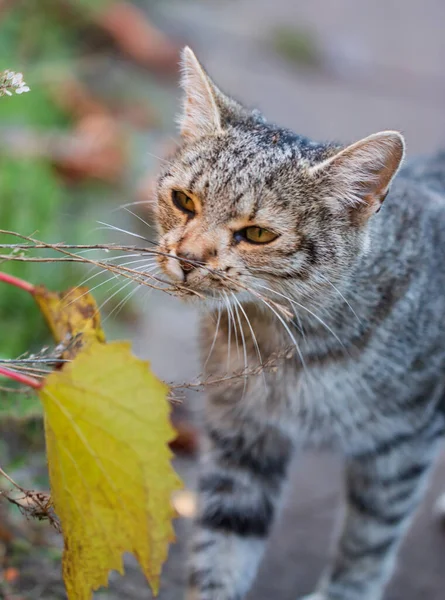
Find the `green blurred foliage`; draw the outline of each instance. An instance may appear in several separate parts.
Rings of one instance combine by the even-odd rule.
[[[41,417],[43,413],[43,410],[40,402],[36,394],[32,392],[20,394],[15,392],[13,393],[8,393],[0,394],[0,421],[7,419],[8,421],[15,420],[27,420],[37,417]]]
[[[134,198],[135,182],[147,171],[147,146],[157,142],[156,129],[163,127],[163,120],[170,122],[173,102],[171,94],[139,67],[124,60],[115,60],[106,37],[91,23],[97,13],[114,0],[19,0],[1,8],[0,72],[7,69],[23,73],[25,82],[32,90],[26,94],[0,97],[0,140],[4,131],[8,132],[0,146],[0,229],[12,231],[47,242],[88,243],[120,242],[132,244],[138,240],[130,236],[104,230],[96,221],[110,222],[124,229],[137,231],[140,224],[126,211],[112,212],[114,208]],[[42,140],[52,133],[69,135],[76,124],[73,115],[66,113],[56,99],[57,88],[72,80],[78,80],[105,106],[114,108],[137,102],[148,106],[151,119],[145,130],[128,122],[121,122],[130,141],[132,158],[120,182],[112,185],[90,180],[66,181],[47,158],[33,156],[23,144],[28,133],[34,144],[43,133]],[[27,292],[0,282],[0,358],[12,359],[54,345],[37,306]],[[103,274],[87,281],[104,316],[107,338],[127,336],[129,323],[133,327],[137,316],[128,280],[119,281]],[[0,270],[35,284],[43,284],[53,291],[79,285],[94,273],[89,266],[70,263],[46,263],[1,261]],[[41,415],[40,403],[34,394],[23,395],[3,393],[0,388],[0,423],[6,416],[20,420]],[[18,244],[21,239],[0,234],[0,244]],[[38,251],[27,256],[54,256],[55,253]],[[13,383],[0,379],[0,386],[14,387]],[[138,299],[147,294],[146,288],[137,294]],[[9,148],[6,140],[12,140],[14,147]],[[9,252],[0,248],[0,255]]]
[[[58,80],[63,81],[75,72],[74,59],[81,58],[83,50],[81,30],[88,22],[88,11],[102,7],[107,0],[90,0],[81,4],[54,0],[25,0],[9,6],[2,14],[0,42],[0,71],[7,69],[23,73],[25,81],[32,88],[30,93],[0,98],[0,127],[8,129],[9,135],[14,135],[15,129],[29,131],[38,136],[40,132],[69,131],[71,120],[54,101],[53,92]],[[4,143],[0,147],[0,229],[13,231],[49,242],[64,241],[74,243],[92,242],[88,235],[95,227],[94,217],[103,216],[111,189],[103,184],[66,184],[46,159],[21,156],[17,151],[8,155],[8,148]],[[45,324],[31,297],[24,292],[0,282],[0,358],[13,358],[29,351],[34,351],[50,341]],[[8,261],[1,264],[0,269],[33,283],[41,283],[54,290],[61,290],[72,285],[78,285],[87,275],[88,269],[70,263],[52,264],[27,263]],[[19,239],[0,234],[0,244],[20,243]],[[91,197],[98,208],[95,215],[90,203]],[[95,241],[102,242],[104,237],[98,232]]]
[[[31,87],[31,92],[20,96],[2,97],[0,104],[0,121],[3,125],[25,127],[32,127],[38,130],[55,127],[65,127],[69,125],[69,121],[67,117],[51,99],[47,91],[37,82],[33,81],[32,72],[25,72],[26,76],[25,80]],[[6,153],[8,148],[2,148],[1,152]]]
[[[2,17],[2,34],[0,38],[0,71],[8,68],[12,70],[20,70],[16,67],[24,68],[28,63],[40,63],[73,58],[75,45],[75,28],[68,27],[61,18],[60,7],[64,4],[48,0],[27,0],[18,3],[6,10]]]
[[[5,97],[0,100],[0,122],[9,128],[32,128],[37,130],[66,127],[70,121],[53,102],[43,83],[39,83],[39,74],[46,60],[69,59],[72,55],[66,29],[58,18],[52,18],[53,13],[42,10],[42,4],[34,2],[19,3],[2,15],[2,33],[0,37],[0,71],[8,68],[14,71],[23,71],[25,79],[31,86],[31,92],[20,96]],[[3,146],[0,150],[0,228],[38,237],[47,240],[59,238],[61,223],[60,214],[66,198],[66,191],[50,164],[38,158],[8,157],[8,148]],[[0,304],[0,357],[15,357],[27,351],[34,350],[48,340],[47,329],[32,299],[26,293],[1,283]],[[42,264],[24,263],[8,261],[1,265],[2,270],[34,283],[41,282],[55,289],[61,289],[68,284],[73,275],[72,267],[61,268]],[[2,235],[0,239],[1,243],[19,243],[18,239]]]
[[[300,66],[311,67],[316,67],[320,65],[321,57],[321,53],[318,41],[314,33],[308,29],[290,26],[281,26],[274,29],[272,33],[272,44],[276,51],[286,59],[291,62]]]
[[[34,235],[45,240],[54,239],[56,232],[60,232],[60,209],[63,204],[63,189],[52,171],[51,166],[42,161],[4,157],[1,161],[0,178],[0,228],[29,235]],[[28,350],[36,349],[47,337],[45,324],[31,297],[27,294],[9,285],[2,284],[0,299],[0,318],[2,333],[0,340],[0,357],[14,357]],[[25,262],[6,261],[0,266],[3,271],[34,283],[44,283],[55,289],[61,289],[69,283],[73,275],[72,265],[68,264],[62,269],[57,265],[50,265]],[[19,243],[20,239],[0,234],[1,243]]]

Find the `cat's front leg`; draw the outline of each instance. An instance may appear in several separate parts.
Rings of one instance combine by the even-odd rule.
[[[223,422],[212,420],[206,431],[208,449],[204,453],[199,483],[199,509],[191,551],[191,560],[187,600],[242,600],[250,587],[263,554],[264,545],[272,523],[292,450],[292,445],[288,437],[278,427],[238,415],[232,419],[225,417]]]
[[[422,483],[436,453],[438,433],[433,423],[429,430],[416,434],[402,434],[376,448],[375,452],[350,460],[347,466],[347,511],[343,529],[333,563],[319,588],[319,594],[308,598],[312,600],[381,600],[385,585],[392,571],[396,553],[409,519],[413,514],[423,489]]]

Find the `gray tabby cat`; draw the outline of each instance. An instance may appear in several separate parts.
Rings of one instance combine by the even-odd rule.
[[[348,146],[316,143],[266,122],[257,111],[249,111],[221,92],[208,77],[190,49],[183,50],[184,109],[181,118],[182,143],[159,177],[157,207],[162,269],[173,280],[206,298],[212,314],[203,318],[203,355],[208,375],[221,378],[235,372],[245,375],[208,388],[198,516],[192,550],[188,598],[195,600],[239,600],[245,597],[255,576],[279,502],[291,457],[312,444],[328,444],[341,450],[346,458],[347,512],[335,555],[312,600],[379,600],[392,570],[399,543],[419,500],[445,426],[445,154],[435,156],[401,168],[405,143],[399,132],[381,132]],[[276,356],[275,369],[255,370],[255,366],[269,361]]]

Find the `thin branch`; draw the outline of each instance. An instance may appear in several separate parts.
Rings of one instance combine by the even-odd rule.
[[[12,366],[13,370],[21,373],[28,374],[35,377],[44,377],[52,372],[51,370],[47,368],[45,369],[36,367],[32,367],[27,365],[23,365],[17,364]]]
[[[124,246],[112,243],[110,244],[77,244],[79,245],[61,243],[49,244],[41,242],[40,243],[20,244],[0,244],[0,248],[6,249],[17,250],[42,249],[65,249],[96,250],[133,252],[137,252],[151,254],[158,254],[158,251],[144,247],[134,246],[136,245]],[[0,230],[0,234],[20,236],[14,232],[4,230]]]
[[[26,240],[32,244],[37,245],[42,249],[50,249],[61,253],[73,260],[73,262],[83,262],[104,269],[131,280],[136,283],[174,295],[192,294],[198,297],[203,298],[202,294],[179,284],[173,284],[153,275],[118,265],[113,265],[103,260],[97,260],[81,257],[65,249],[63,244],[59,243],[54,244],[43,242],[32,237],[17,233],[12,231],[0,230],[0,234],[11,235]],[[167,256],[171,255],[155,250],[143,249],[141,253]],[[6,256],[6,260],[19,260],[23,261],[25,257],[12,254]],[[118,250],[117,246],[108,246],[102,245],[104,250]],[[69,245],[70,248],[77,248],[79,246]],[[95,249],[97,248],[87,246],[86,249]],[[156,282],[151,284],[148,280]],[[127,251],[135,251],[132,248]],[[85,246],[80,246],[80,248],[85,248]],[[25,246],[29,249],[31,246]]]
[[[32,490],[28,490],[17,484],[0,466],[0,473],[23,497],[11,496],[12,493],[5,490],[0,491],[0,495],[7,499],[11,503],[18,507],[22,513],[29,517],[36,518],[40,520],[47,519],[60,534],[61,530],[60,522],[54,512],[51,496],[47,493]]]
[[[34,293],[34,286],[26,281],[13,276],[6,273],[0,272],[0,281],[2,281],[9,284],[19,288],[30,293]]]
[[[0,234],[11,235],[27,241],[29,244],[5,245],[0,245],[0,248],[9,248],[14,250],[35,249],[50,249],[64,254],[65,260],[70,260],[74,262],[84,262],[109,271],[145,286],[174,295],[192,294],[202,299],[203,295],[195,290],[179,284],[173,284],[153,275],[118,265],[112,264],[103,260],[96,260],[82,257],[68,250],[94,250],[92,249],[111,251],[139,252],[143,255],[156,255],[180,260],[180,257],[162,252],[157,249],[142,248],[134,246],[124,246],[100,244],[92,245],[74,245],[59,243],[54,244],[43,242],[32,237],[6,230],[0,230]],[[252,289],[221,272],[210,269],[200,262],[194,263],[206,269],[215,276],[219,277],[222,282],[227,282],[240,290],[248,291],[257,298],[265,300],[258,291]],[[1,259],[10,260],[44,262],[56,262],[57,259],[41,259],[37,261],[33,258],[12,255],[0,255]],[[270,298],[266,300],[272,305],[288,320],[292,319],[292,312],[286,307]]]
[[[28,388],[17,388],[4,386],[0,386],[0,393],[2,392],[6,394],[17,393],[27,393],[32,391]]]
[[[72,362],[68,359],[54,358],[53,357],[49,358],[39,358],[35,358],[21,359],[20,358],[14,359],[0,359],[0,364],[12,364],[16,365],[23,364],[46,364],[53,365],[59,363],[68,362]]]
[[[91,264],[101,269],[106,270],[120,277],[126,278],[138,284],[147,286],[168,293],[177,295],[194,293],[198,297],[203,298],[202,294],[184,286],[171,284],[156,276],[123,266],[111,263],[107,259],[97,260],[78,255],[70,250],[99,250],[138,253],[142,255],[159,255],[168,257],[172,256],[158,250],[135,246],[124,246],[116,244],[106,244],[78,245],[59,243],[47,243],[36,239],[32,236],[28,236],[5,230],[0,230],[0,234],[11,235],[26,240],[27,244],[0,244],[0,248],[10,249],[14,252],[9,255],[0,255],[4,260],[11,260],[45,262],[70,261]],[[293,356],[292,349],[286,348],[252,369],[227,375],[221,378],[204,380],[199,382],[172,386],[172,389],[189,387],[194,388],[199,388],[206,385],[212,385],[241,377],[258,374],[264,370],[273,368],[279,358]],[[212,273],[220,278],[222,282],[227,282],[238,289],[247,291],[260,300],[265,299],[261,293],[222,273],[209,269]],[[21,254],[15,255],[14,250],[49,249],[63,254],[63,257],[53,258],[27,257]],[[275,307],[285,318],[290,319],[292,315],[288,308],[267,297],[267,302]],[[15,370],[20,370],[17,364]],[[177,259],[177,255],[171,257]]]
[[[7,378],[18,382],[32,388],[37,389],[41,388],[42,383],[36,379],[14,371],[10,369],[4,367],[0,367],[0,375]]]
[[[296,351],[294,346],[290,346],[280,351],[271,354],[267,359],[253,367],[240,370],[229,374],[214,378],[210,377],[193,382],[178,384],[170,384],[169,386],[171,390],[182,389],[196,389],[198,390],[204,387],[221,384],[232,380],[239,379],[251,376],[257,376],[261,374],[265,371],[276,371],[277,369],[278,362],[282,360],[288,360],[294,357]]]
[[[23,493],[24,493],[27,491],[19,485],[0,467],[0,475],[1,475],[7,479],[14,487]]]

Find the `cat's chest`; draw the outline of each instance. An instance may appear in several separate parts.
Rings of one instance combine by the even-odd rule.
[[[370,385],[364,374],[362,365],[348,361],[338,361],[331,364],[301,364],[299,357],[295,357],[292,364],[284,366],[281,375],[277,372],[278,388],[283,387],[283,399],[288,398],[283,403],[285,411],[289,413],[289,417],[301,421],[307,420],[332,426],[337,423],[348,424],[366,422],[372,409],[377,391],[375,385]]]
[[[207,365],[208,373],[228,380],[228,387],[223,392],[215,390],[215,398],[221,394],[221,403],[242,416],[246,412],[258,422],[273,422],[299,438],[312,437],[351,440],[355,446],[369,438],[389,435],[397,427],[410,427],[402,408],[418,396],[427,397],[437,383],[437,374],[444,371],[429,360],[427,369],[416,367],[421,350],[414,344],[399,343],[397,334],[388,335],[388,318],[385,330],[374,330],[372,335],[358,338],[348,345],[323,340],[322,335],[297,341],[287,357],[282,348],[289,348],[289,340],[280,327],[262,322],[255,322],[255,341],[249,338],[249,331],[244,331],[244,337],[236,340],[232,331],[231,343],[227,344],[228,332],[220,328],[215,345],[209,344],[210,359]],[[434,351],[434,361],[442,360],[443,352]],[[242,383],[232,385],[241,376]],[[242,374],[248,374],[247,383]]]
[[[397,399],[395,381],[393,390],[388,388],[391,383],[380,384],[378,380],[368,378],[366,374],[366,365],[347,360],[330,364],[308,365],[303,368],[296,358],[284,365],[275,373],[266,375],[267,390],[263,381],[259,379],[250,387],[250,393],[244,400],[259,419],[266,421],[273,421],[300,442],[329,443],[359,448],[371,445],[376,438],[390,436],[403,415],[389,406],[383,395],[384,393]]]

